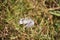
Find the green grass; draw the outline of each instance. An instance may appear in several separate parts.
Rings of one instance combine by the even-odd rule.
[[[57,10],[59,13],[56,12],[54,15],[54,12],[50,13],[50,12],[51,11],[47,9],[50,9],[46,6],[49,6],[50,8],[51,5],[55,8],[57,7],[53,6],[53,2],[52,5],[51,3],[52,1],[48,1],[46,2],[50,3],[50,5],[44,4],[45,0],[40,1],[42,0],[38,1],[40,0],[33,0],[35,1],[31,0],[0,0],[0,31],[3,32],[5,31],[3,30],[7,31],[5,30],[9,31],[5,33],[9,34],[4,36],[4,33],[0,33],[2,36],[1,36],[3,39],[4,40],[4,38],[7,40],[60,40],[59,36],[60,38],[60,11],[58,10]],[[25,17],[28,17],[34,20],[35,24],[34,23],[34,27],[29,28],[25,28],[24,25],[20,25],[19,22],[20,19]],[[59,2],[57,2],[56,5],[58,7],[60,7],[59,4]],[[53,10],[50,10],[52,11],[56,11],[51,7]],[[8,29],[5,28],[6,26],[7,28]],[[6,37],[7,36],[9,37]],[[54,2],[54,0],[53,1]]]

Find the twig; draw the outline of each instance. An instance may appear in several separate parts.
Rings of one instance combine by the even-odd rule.
[[[48,11],[51,10],[59,10],[60,8],[60,7],[55,7],[57,8],[49,8]]]

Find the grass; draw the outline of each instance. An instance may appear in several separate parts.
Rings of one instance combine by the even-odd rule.
[[[59,0],[58,1],[52,0],[0,0],[0,36],[1,34],[0,39],[3,40],[60,40],[59,36],[60,38],[60,11],[59,7],[60,9],[60,4]],[[20,26],[19,21],[22,17],[23,18],[26,17],[33,19],[35,23],[34,26],[34,27],[29,28],[25,28],[24,25],[21,25]],[[54,12],[57,11],[59,12]]]

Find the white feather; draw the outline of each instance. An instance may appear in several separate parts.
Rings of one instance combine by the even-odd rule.
[[[26,27],[30,27],[34,25],[34,21],[31,19],[25,18],[21,18],[23,19],[20,19],[19,23],[21,24],[25,24]]]

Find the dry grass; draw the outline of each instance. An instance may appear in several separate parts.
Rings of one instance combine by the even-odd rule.
[[[60,13],[59,16],[49,13],[51,12],[48,12],[53,10],[54,11],[55,10],[60,11],[60,6],[59,2],[60,4],[59,0],[55,1],[57,0],[0,0],[0,33],[1,37],[0,35],[0,40],[60,40],[59,36],[60,38]],[[25,28],[23,25],[19,25],[19,21],[21,17],[22,19],[24,17],[29,17],[33,19],[35,23],[34,27],[29,28]]]

